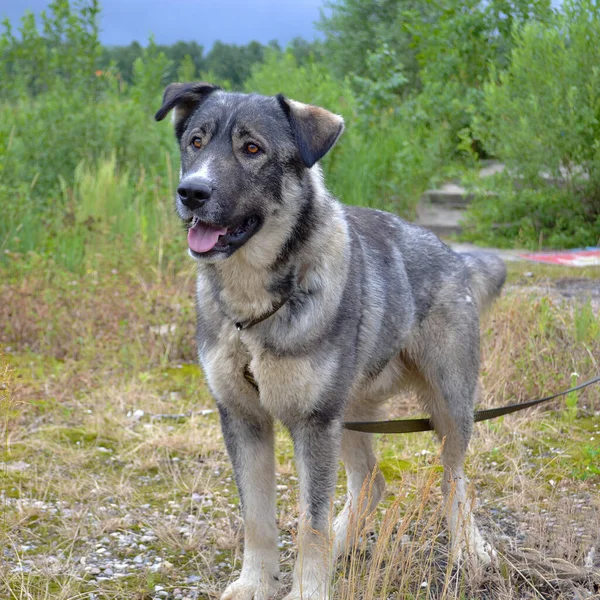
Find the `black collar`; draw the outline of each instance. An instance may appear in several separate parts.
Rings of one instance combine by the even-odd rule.
[[[304,264],[300,268],[297,281],[291,293],[274,304],[270,310],[256,318],[246,321],[235,322],[236,329],[239,331],[245,330],[262,322],[274,315],[278,311],[293,297],[304,278],[308,270],[308,265]]]
[[[256,318],[247,321],[239,322],[235,322],[236,329],[239,331],[245,330],[253,326],[258,324],[272,316],[290,300],[293,295],[293,293],[274,304],[270,310]]]

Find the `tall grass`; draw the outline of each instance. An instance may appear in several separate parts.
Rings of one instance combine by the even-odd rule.
[[[56,264],[74,272],[80,272],[97,264],[99,258],[122,259],[124,254],[143,256],[155,264],[168,246],[178,242],[178,223],[173,214],[172,195],[175,186],[171,157],[167,152],[162,162],[164,177],[148,172],[142,167],[135,171],[125,166],[120,167],[114,152],[107,159],[101,159],[92,165],[82,160],[76,167],[71,181],[59,178],[60,192],[55,205],[43,211],[31,211],[27,206],[9,212],[3,227],[5,231],[0,244],[4,259],[16,259],[25,260],[28,255],[35,254],[51,258]]]

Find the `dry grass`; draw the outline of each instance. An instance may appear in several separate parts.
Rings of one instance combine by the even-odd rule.
[[[192,272],[108,269],[73,280],[69,275],[36,269],[7,274],[0,286],[0,419],[3,441],[0,474],[0,500],[4,507],[0,530],[0,599],[134,599],[182,596],[212,599],[240,569],[241,531],[237,496],[213,407],[198,368],[194,366]],[[559,399],[547,407],[478,425],[470,450],[468,471],[479,498],[478,520],[500,555],[499,567],[490,570],[456,569],[448,559],[439,478],[438,447],[430,434],[381,437],[378,442],[381,467],[388,481],[387,498],[368,521],[355,550],[337,566],[336,599],[406,598],[443,599],[591,598],[600,593],[600,389],[596,386],[569,398],[569,411]],[[512,286],[484,322],[483,341],[482,406],[490,406],[533,397],[570,385],[573,371],[585,379],[600,370],[600,321],[594,305],[567,297],[551,282],[573,275],[561,269],[523,277],[530,265],[511,266]],[[278,430],[279,513],[283,570],[289,583],[297,508],[296,476],[289,436]],[[390,415],[416,413],[407,398],[390,405]],[[341,474],[335,510],[343,500],[343,478]]]

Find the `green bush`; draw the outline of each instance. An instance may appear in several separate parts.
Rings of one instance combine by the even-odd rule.
[[[0,89],[0,260],[25,259],[29,251],[45,256],[76,272],[105,252],[122,258],[136,252],[154,262],[166,244],[176,220],[168,217],[178,158],[170,122],[153,122],[166,80],[205,79],[226,87],[268,94],[285,93],[289,98],[322,106],[344,116],[347,129],[338,146],[322,161],[328,186],[345,203],[388,209],[411,218],[423,189],[445,177],[455,177],[487,154],[501,158],[509,168],[493,184],[494,195],[481,194],[472,205],[468,238],[505,245],[581,246],[598,243],[600,234],[600,35],[600,11],[591,0],[568,0],[554,17],[548,0],[391,1],[334,0],[322,25],[328,37],[323,44],[295,41],[283,53],[276,44],[239,46],[216,45],[206,58],[199,44],[181,42],[170,47],[137,44],[111,53],[101,48],[98,38],[99,0],[54,0],[42,15],[40,30],[32,14],[25,15],[17,35],[6,21],[0,40],[0,80],[10,83]]]
[[[507,169],[494,188],[499,196],[482,195],[474,204],[471,219],[474,230],[468,235],[473,239],[485,238],[511,245],[516,241],[533,248],[542,240],[543,245],[572,247],[598,244],[600,240],[600,44],[600,8],[591,0],[567,1],[553,24],[530,23],[517,30],[509,68],[500,72],[492,71],[491,78],[485,87],[486,118],[477,120],[477,133],[488,150],[505,162]]]
[[[112,70],[100,71],[96,68],[99,51],[96,21],[99,8],[94,0],[74,11],[66,0],[56,0],[42,17],[43,31],[38,31],[32,15],[24,16],[20,40],[14,36],[8,23],[0,40],[0,69],[13,85],[3,87],[0,96],[0,195],[4,215],[0,222],[0,260],[31,251],[54,256],[58,263],[75,270],[83,268],[84,262],[108,241],[137,244],[133,237],[147,241],[158,236],[165,226],[154,217],[135,223],[137,231],[134,236],[130,210],[134,205],[141,215],[148,216],[160,187],[161,198],[171,197],[173,181],[165,183],[167,168],[177,157],[170,123],[155,124],[153,116],[162,96],[162,75],[170,64],[151,40],[134,65],[134,83],[127,89]],[[107,207],[113,211],[111,228],[126,227],[115,237],[94,235],[108,223]],[[95,176],[100,189],[90,184]]]

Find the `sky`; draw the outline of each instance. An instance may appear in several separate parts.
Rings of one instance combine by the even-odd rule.
[[[318,35],[313,23],[319,19],[319,9],[323,4],[323,0],[173,0],[169,2],[162,0],[100,0],[101,9],[101,42],[106,45],[126,45],[135,40],[145,44],[150,34],[154,34],[157,44],[171,44],[179,40],[196,41],[208,50],[217,39],[227,43],[244,44],[254,40],[264,43],[275,39],[285,46],[296,35],[312,41]],[[36,14],[48,7],[48,0],[0,0],[0,19],[8,17],[14,27],[27,9]]]

